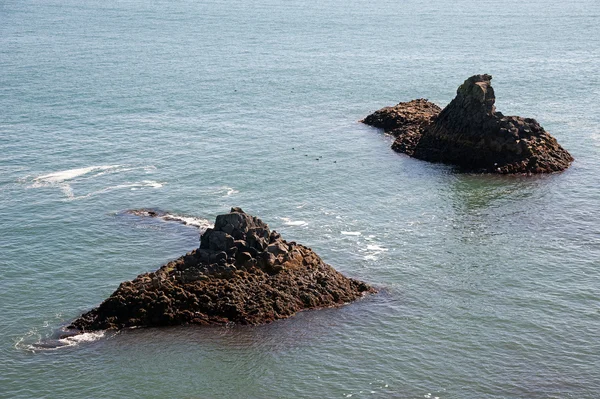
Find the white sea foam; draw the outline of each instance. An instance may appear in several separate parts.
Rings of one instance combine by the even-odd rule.
[[[342,236],[343,235],[354,236],[359,236],[363,233],[356,231],[358,232],[352,231],[341,231]]]
[[[63,338],[57,340],[64,346],[74,346],[82,343],[86,343],[95,341],[100,339],[105,336],[105,331],[101,330],[103,331],[89,332],[75,335]]]
[[[375,244],[370,244],[368,245],[367,245],[366,249],[372,251],[388,251],[388,249]]]
[[[211,194],[220,194],[224,197],[228,197],[233,195],[239,193],[239,191],[231,187],[226,186],[222,186],[220,187],[216,187],[215,191],[211,191]]]
[[[68,197],[66,198],[73,199],[74,197],[74,193],[72,187],[68,184],[60,184],[61,191]]]
[[[136,209],[127,211],[126,213],[142,217],[150,217],[159,219],[165,222],[174,222],[198,228],[202,234],[207,228],[212,228],[213,224],[208,220],[203,218],[176,214],[154,209]]]
[[[119,173],[132,171],[141,170],[145,171],[146,173],[150,173],[155,170],[156,170],[156,167],[152,165],[140,166],[130,167],[126,166],[122,166],[116,165],[119,166],[118,168],[110,169],[105,170],[94,174],[95,177],[100,176],[111,173]]]
[[[94,166],[66,170],[45,174],[35,177],[31,180],[25,177],[24,181],[30,180],[31,184],[29,187],[34,188],[49,186],[54,186],[59,187],[68,200],[74,200],[86,198],[98,194],[103,193],[117,189],[128,188],[132,190],[144,189],[145,187],[158,188],[162,187],[164,183],[148,180],[144,180],[139,182],[125,183],[111,186],[82,195],[76,196],[71,184],[80,181],[88,180],[109,174],[128,172],[136,170],[143,170],[147,173],[150,173],[157,168],[152,165],[141,166],[113,165],[98,165]]]
[[[208,228],[212,228],[213,224],[209,221],[205,219],[194,217],[184,216],[173,214],[167,213],[159,217],[166,221],[174,221],[179,222],[183,224],[197,227],[202,233]]]
[[[230,187],[225,187],[226,191],[227,190],[225,195],[223,196],[227,197],[231,196],[231,195],[239,193],[239,191],[234,189]]]
[[[119,168],[121,165],[102,165],[98,166],[92,166],[88,167],[65,170],[48,174],[42,175],[34,178],[34,182],[47,183],[59,183],[67,180],[71,180],[77,177],[82,176],[94,171],[104,171]]]
[[[159,188],[163,187],[164,183],[154,181],[144,180],[145,181],[138,182],[121,184],[107,187],[100,190],[97,190],[81,196],[74,196],[72,189],[68,190],[63,187],[63,191],[67,196],[69,200],[77,200],[91,197],[100,194],[120,189],[130,188],[128,189],[132,190],[136,190],[146,188]]]
[[[304,226],[308,224],[306,221],[298,220],[300,221],[293,221],[289,218],[282,217],[279,219],[283,220],[285,225],[292,226]]]
[[[83,343],[93,342],[105,336],[105,331],[90,332],[68,336],[59,339],[51,338],[42,338],[42,334],[37,331],[37,329],[33,329],[15,342],[15,349],[24,350],[33,352],[55,350],[66,347],[71,347]],[[44,323],[45,326],[48,323]]]

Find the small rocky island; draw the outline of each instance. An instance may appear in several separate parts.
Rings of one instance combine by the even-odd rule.
[[[270,231],[268,225],[237,208],[232,208],[230,213],[217,216],[214,228],[209,228],[201,237],[199,248],[163,266],[155,272],[142,274],[133,280],[121,284],[115,292],[98,307],[80,316],[67,328],[84,332],[98,330],[188,324],[206,325],[232,323],[257,325],[292,316],[298,311],[343,305],[375,290],[367,284],[344,276],[327,264],[308,247],[284,240],[276,231]]]
[[[456,165],[464,171],[507,174],[520,174],[549,173],[561,171],[569,167],[574,158],[535,120],[516,116],[506,116],[495,110],[495,95],[491,83],[492,76],[486,74],[469,77],[458,89],[456,97],[443,109],[425,99],[419,99],[408,102],[402,102],[395,106],[383,108],[366,117],[362,122],[385,130],[396,138],[392,146],[394,150],[422,160]]]

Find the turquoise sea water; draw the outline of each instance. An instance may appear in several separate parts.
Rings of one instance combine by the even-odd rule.
[[[311,1],[93,1],[1,0],[0,5],[0,398],[541,398],[596,398],[600,389],[600,115],[600,4],[596,0],[566,1]],[[78,340],[54,341],[58,328],[99,303],[123,281],[154,269],[199,245],[197,228],[124,215],[127,208],[154,207],[204,223],[235,206],[257,215],[288,239],[310,246],[340,272],[376,285],[381,293],[342,308],[308,312],[266,326],[147,329],[83,336]],[[382,106],[421,97],[445,106],[464,79],[476,73],[492,73],[498,111],[535,118],[577,159],[563,174],[533,177],[459,175],[447,166],[429,164],[392,152],[389,137],[356,121]]]

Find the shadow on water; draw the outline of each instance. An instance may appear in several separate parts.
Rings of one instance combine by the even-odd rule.
[[[467,214],[475,211],[483,211],[487,209],[501,207],[505,202],[528,201],[541,198],[546,194],[545,186],[552,180],[553,175],[527,176],[521,175],[511,176],[495,175],[455,174],[449,187],[448,194],[455,210],[459,213]]]
[[[512,176],[496,175],[454,174],[449,178],[448,183],[441,190],[441,194],[450,206],[453,213],[450,217],[453,230],[461,231],[462,241],[483,240],[491,236],[511,234],[516,231],[525,231],[530,230],[531,226],[537,226],[548,222],[547,210],[560,188],[563,179],[561,175],[538,175],[530,176],[520,175]]]

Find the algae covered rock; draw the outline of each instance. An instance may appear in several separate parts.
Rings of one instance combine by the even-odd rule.
[[[133,327],[163,326],[193,323],[203,325],[228,323],[251,324],[261,324],[288,317],[301,310],[337,306],[356,300],[365,294],[375,292],[373,288],[364,283],[344,276],[327,264],[308,247],[282,239],[278,233],[270,230],[267,224],[237,208],[232,208],[230,213],[217,216],[214,227],[208,229],[201,237],[201,243],[199,248],[163,266],[155,272],[142,274],[133,280],[121,284],[115,292],[98,307],[77,318],[68,328],[84,331]]]

